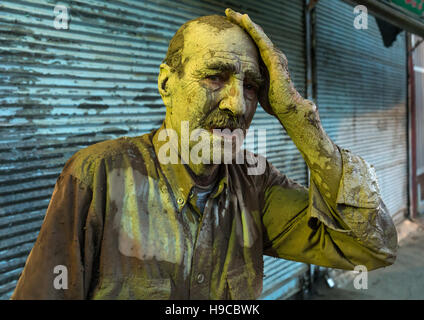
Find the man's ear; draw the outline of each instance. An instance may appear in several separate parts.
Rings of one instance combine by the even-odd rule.
[[[163,62],[160,66],[160,70],[158,78],[158,89],[161,96],[166,106],[168,104],[170,97],[171,91],[171,86],[169,85],[169,81],[171,76],[172,70],[171,72],[171,67],[164,63]]]

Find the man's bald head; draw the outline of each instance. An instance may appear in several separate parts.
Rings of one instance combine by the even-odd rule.
[[[213,15],[203,16],[189,21],[183,24],[178,30],[170,41],[168,49],[167,54],[163,62],[170,66],[172,70],[177,72],[180,78],[184,73],[184,65],[185,61],[182,61],[182,53],[184,48],[185,38],[185,31],[191,26],[197,23],[206,25],[206,26],[214,29],[218,33],[224,30],[232,28],[239,28],[237,25],[229,21],[225,16]]]

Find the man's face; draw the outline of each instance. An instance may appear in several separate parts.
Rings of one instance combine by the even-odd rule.
[[[209,135],[217,140],[229,139],[234,141],[234,135],[221,135],[214,133],[212,129],[242,129],[245,136],[247,130],[250,125],[258,103],[258,92],[261,80],[257,48],[249,36],[239,26],[218,31],[208,25],[196,22],[192,24],[184,31],[184,48],[182,53],[183,71],[180,77],[176,71],[173,75],[171,102],[171,107],[167,114],[168,122],[181,138],[181,121],[188,121],[190,133],[194,130],[200,128],[207,130]],[[189,144],[190,148],[197,143],[191,140]],[[232,151],[236,152],[234,144]]]

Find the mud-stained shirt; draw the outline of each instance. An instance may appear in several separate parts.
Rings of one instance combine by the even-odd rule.
[[[328,202],[312,178],[308,189],[287,177],[268,162],[263,175],[248,174],[249,164],[221,164],[219,176],[201,214],[192,204],[196,198],[194,182],[183,164],[164,164],[159,162],[157,156],[161,144],[155,131],[142,136],[105,141],[79,151],[68,161],[58,179],[40,232],[11,299],[256,299],[261,295],[263,278],[263,254],[276,257],[335,268],[352,269],[357,265],[365,265],[369,270],[393,264],[397,248],[397,237],[394,225],[381,198],[374,168],[360,157],[340,147],[343,169],[336,199]]]

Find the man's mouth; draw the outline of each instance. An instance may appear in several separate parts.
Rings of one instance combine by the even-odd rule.
[[[223,130],[233,131],[239,128],[235,127],[229,126],[212,126],[211,125],[210,130],[218,130],[225,131]]]
[[[241,128],[228,126],[229,127],[227,127],[214,126],[209,129],[210,132],[216,136],[224,138],[226,140],[231,140],[239,138],[243,139],[243,131]]]

